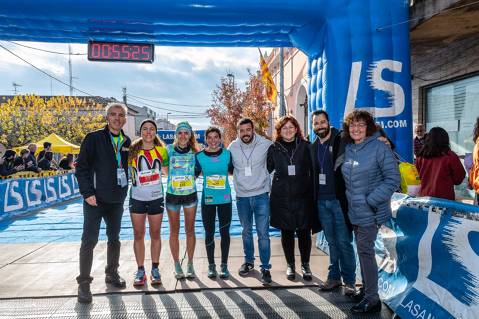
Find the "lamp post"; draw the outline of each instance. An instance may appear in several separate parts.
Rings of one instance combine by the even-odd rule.
[[[169,114],[172,114],[172,112],[167,112],[166,115],[166,120],[168,126],[168,118]]]

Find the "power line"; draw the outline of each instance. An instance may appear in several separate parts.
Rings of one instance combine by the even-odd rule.
[[[5,41],[16,45],[19,46],[27,48],[44,52],[49,53],[63,55],[88,55],[85,53],[72,53],[53,51],[47,50],[30,46],[22,44],[12,41],[5,40]]]
[[[163,101],[149,99],[145,98],[130,94],[127,94],[127,96],[130,96],[139,99],[155,103],[168,105],[177,106],[196,107],[198,107],[205,108],[209,106],[201,105],[183,104],[172,103]]]
[[[428,19],[432,17],[443,13],[462,8],[470,6],[477,4],[479,4],[479,0],[474,2],[455,7],[446,9],[441,11],[440,12],[415,18],[406,20],[393,24],[380,27],[376,28],[376,31],[381,31],[385,29],[393,27],[421,19]]]
[[[149,104],[146,103],[135,98],[130,95],[128,95],[130,98],[131,99],[146,106],[156,109],[167,111],[169,111],[183,114],[198,115],[206,115],[206,112],[196,113],[194,113],[186,111],[180,111],[161,107]]]
[[[3,45],[1,43],[0,46],[2,48],[19,59],[26,63],[40,72],[62,84],[69,87],[71,86],[67,83],[57,78],[45,71],[36,66],[10,50]],[[81,93],[85,94],[89,96],[94,96],[94,95],[87,92],[79,89],[75,87],[71,87],[75,90]]]

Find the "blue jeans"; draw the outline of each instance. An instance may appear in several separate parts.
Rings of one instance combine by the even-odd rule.
[[[332,200],[318,200],[318,204],[319,216],[324,233],[325,236],[328,243],[330,254],[330,261],[328,279],[333,280],[341,280],[341,276],[346,284],[354,285],[356,278],[356,265],[355,256],[352,244],[353,240],[352,232],[347,227],[340,203],[337,199]]]
[[[253,264],[254,262],[254,248],[252,228],[253,226],[253,215],[255,220],[261,266],[262,269],[271,269],[270,258],[271,253],[270,249],[269,226],[270,216],[269,197],[268,193],[258,195],[249,197],[237,197],[236,206],[237,204],[238,215],[243,229],[242,232],[243,247],[245,256],[245,262]]]

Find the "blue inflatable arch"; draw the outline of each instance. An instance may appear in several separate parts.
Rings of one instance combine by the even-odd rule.
[[[323,108],[327,110],[334,125],[339,126],[345,113],[355,108],[366,108],[375,114],[377,120],[396,143],[399,152],[407,161],[412,159],[412,124],[410,95],[409,28],[406,22],[408,15],[408,0],[379,1],[375,0],[209,0],[88,0],[78,1],[56,0],[3,0],[0,9],[0,39],[30,41],[85,43],[90,40],[146,42],[167,46],[297,47],[309,57],[309,111]]]

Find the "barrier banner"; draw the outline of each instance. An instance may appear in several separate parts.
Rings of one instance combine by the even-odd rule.
[[[62,201],[78,197],[80,195],[77,180],[73,173],[66,174],[34,178],[0,180],[0,220],[34,209],[45,207]]]
[[[401,318],[441,319],[446,318],[479,318],[479,207],[435,198],[411,198],[404,194],[395,193],[392,200],[393,218],[379,229],[375,247],[376,255],[379,271],[378,285],[381,299]],[[322,250],[329,251],[322,231],[318,236],[316,246]]]
[[[376,257],[379,268],[379,292],[382,299],[402,318],[479,318],[479,207],[446,200],[431,198],[408,198],[401,201],[393,202],[393,218],[389,224],[381,226],[376,243]]]

